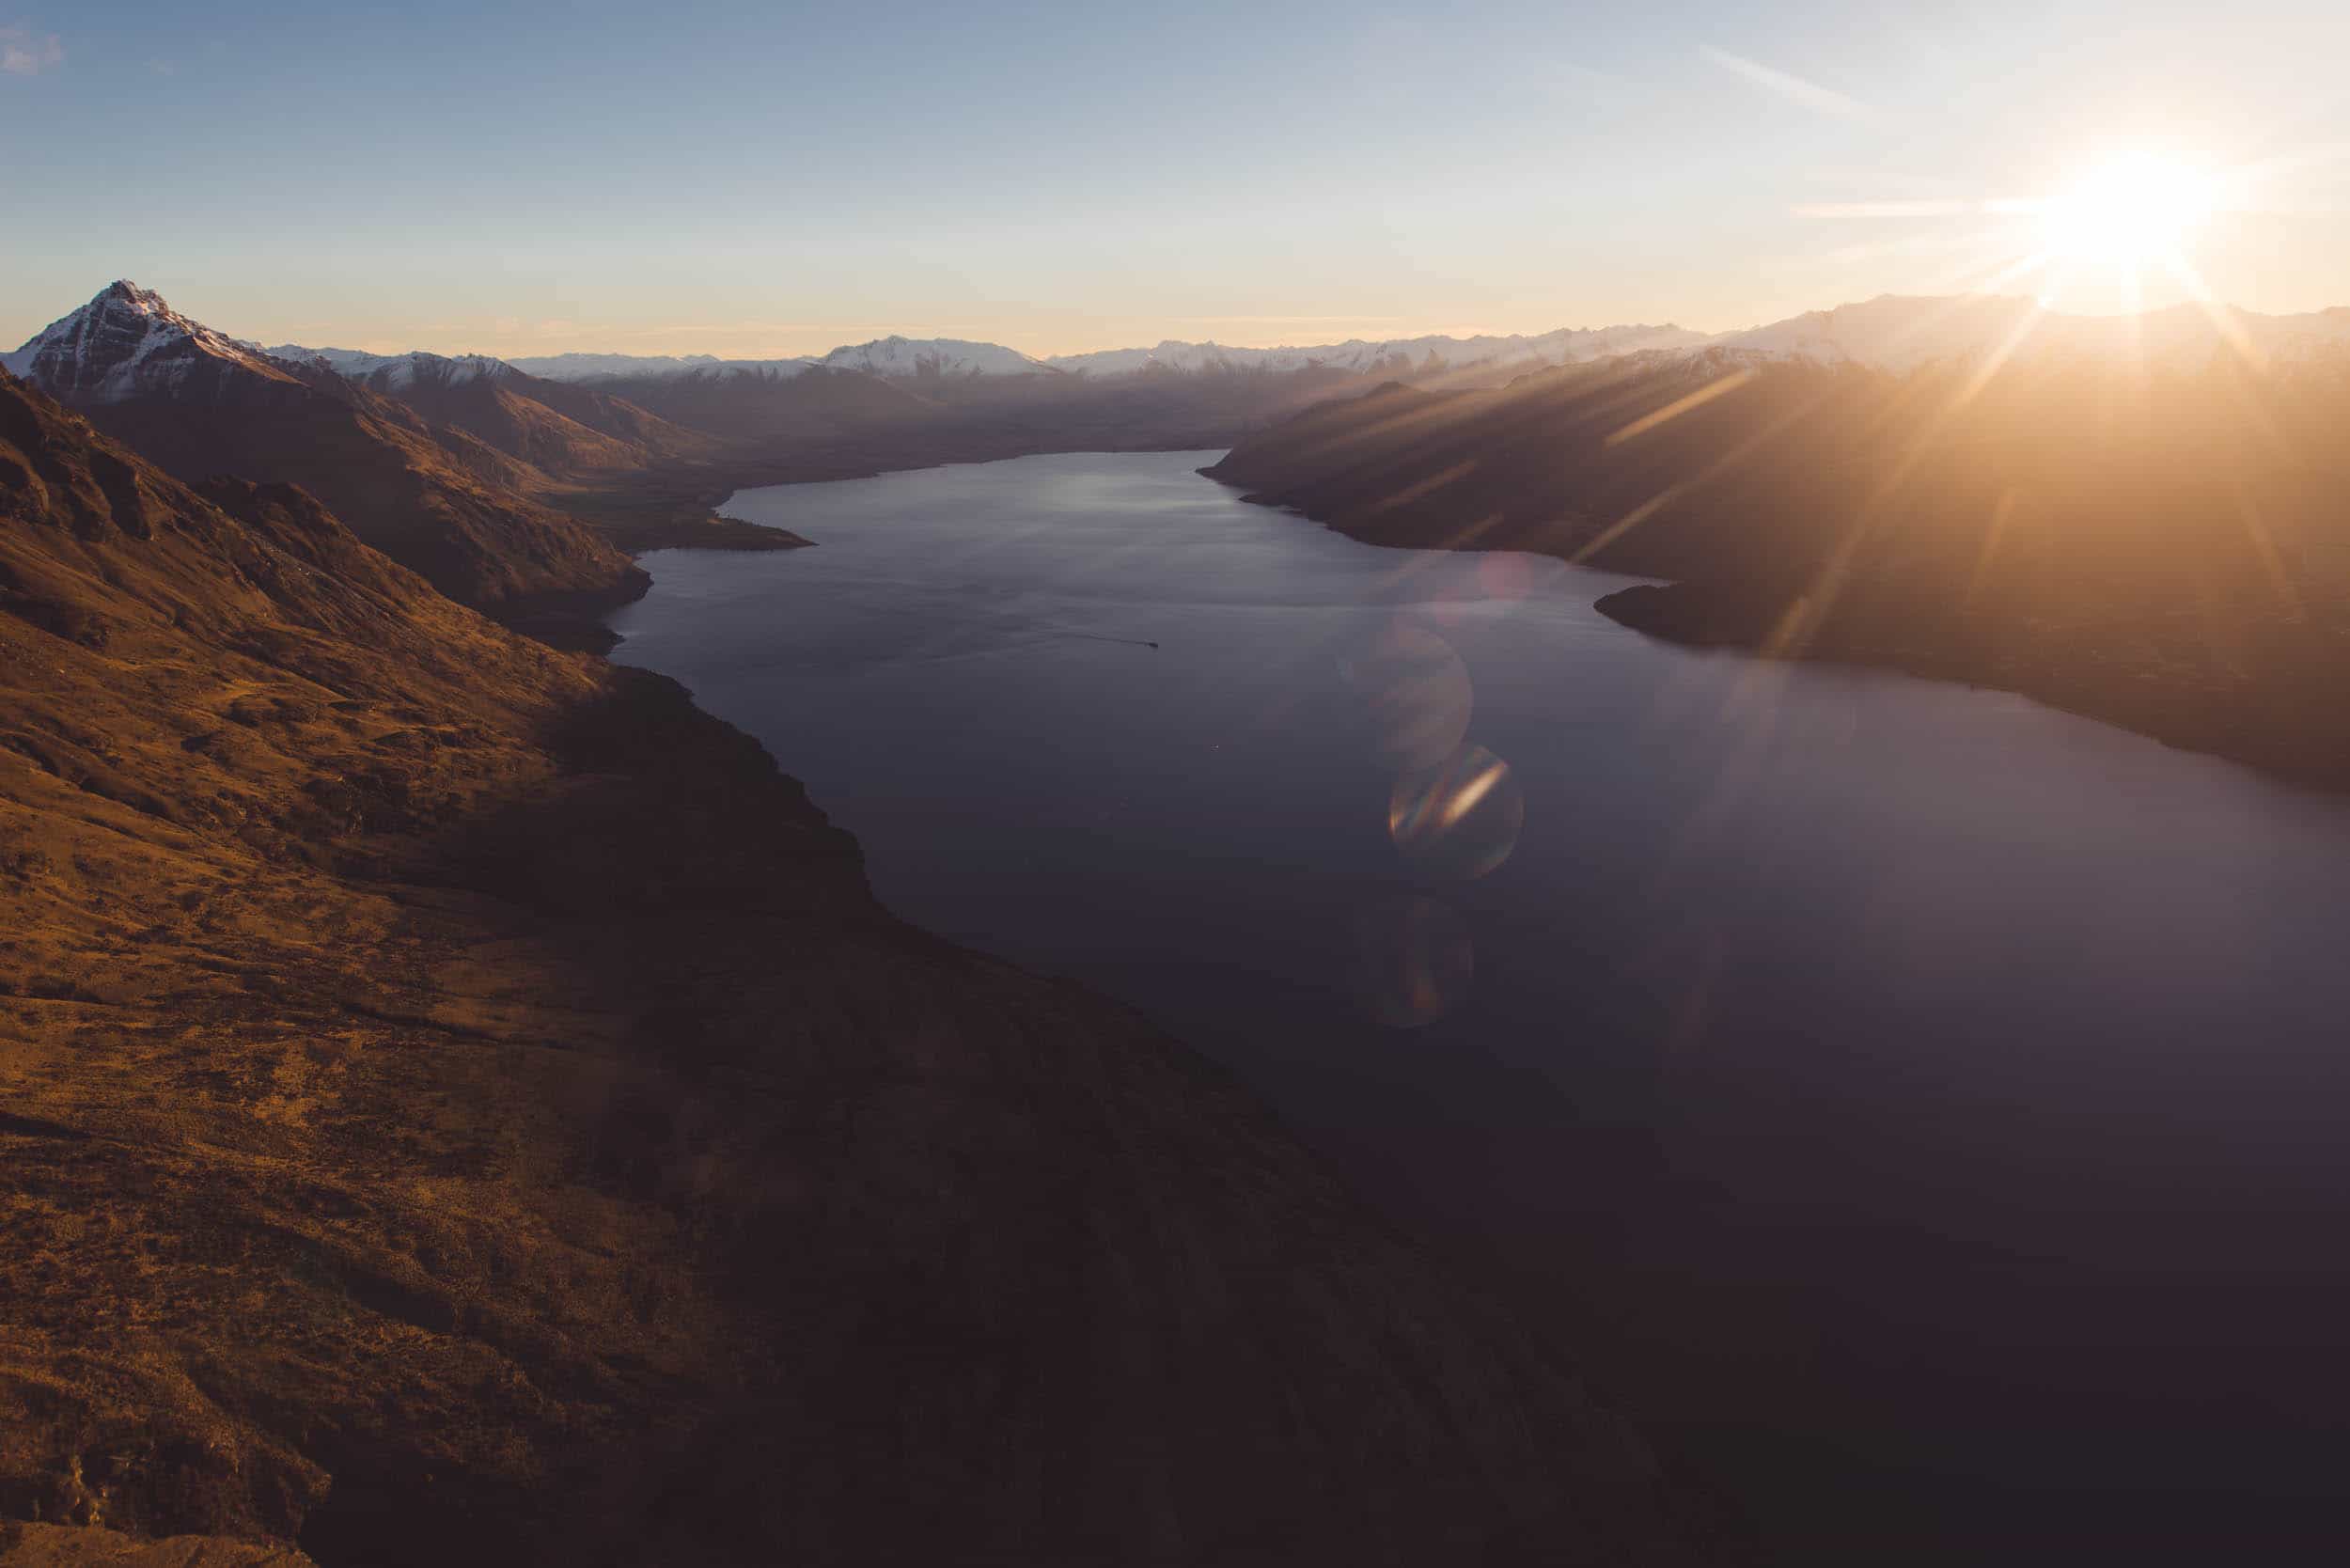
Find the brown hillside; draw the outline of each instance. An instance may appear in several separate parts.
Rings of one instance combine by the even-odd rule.
[[[22,385],[0,377],[0,1520],[119,1531],[61,1559],[55,1532],[0,1531],[17,1561],[110,1561],[113,1543],[190,1535],[299,1545],[321,1563],[509,1562],[1659,1562],[1702,1556],[1651,1457],[1558,1356],[1372,1224],[1235,1090],[1120,1010],[911,932],[870,899],[854,849],[750,742],[695,711],[673,684],[525,642],[431,592],[297,490],[230,481],[190,492]]]
[[[544,479],[566,480],[718,455],[724,445],[714,437],[669,423],[616,397],[587,387],[542,380],[500,365],[489,373],[462,374],[465,363],[419,354],[396,376],[386,368],[349,379],[406,407],[437,430],[462,431],[510,457]]]

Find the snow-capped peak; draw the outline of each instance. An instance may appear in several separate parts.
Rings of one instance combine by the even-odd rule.
[[[112,402],[148,395],[170,395],[183,390],[191,379],[232,366],[275,379],[287,379],[283,367],[272,367],[266,355],[172,310],[160,295],[120,279],[101,291],[90,302],[48,326],[14,353],[0,356],[0,365],[67,401]]]
[[[457,386],[477,380],[497,380],[519,373],[513,366],[493,356],[478,354],[443,355],[423,351],[389,355],[338,348],[311,348],[286,343],[259,351],[274,358],[299,364],[321,364],[337,374],[380,392],[402,392],[417,385]]]
[[[1018,351],[997,344],[953,339],[911,339],[895,335],[862,344],[837,348],[820,361],[826,368],[854,370],[887,377],[964,377],[1029,374],[1049,370],[1050,367]]]

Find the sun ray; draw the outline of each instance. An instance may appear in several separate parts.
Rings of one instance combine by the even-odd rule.
[[[2012,522],[2018,503],[2018,492],[2012,487],[2003,490],[1993,510],[1977,562],[1962,600],[1963,604],[1971,604],[1982,586],[2009,525]]]
[[[2036,299],[2033,306],[2021,316],[2013,328],[1986,354],[1953,400],[1950,411],[1953,414],[1973,400],[1996,376],[1998,371],[2037,327],[2046,312],[2046,306]],[[2060,274],[2058,285],[2060,289],[2063,274]]]
[[[1749,367],[1713,381],[1694,391],[1616,430],[1605,438],[1603,445],[1611,447],[1635,438],[1747,384],[1756,378],[1758,372]]]
[[[2268,369],[2266,357],[2230,309],[2216,299],[2208,286],[2184,255],[2173,253],[2163,258],[2163,262],[2223,340],[2234,352],[2237,361],[2257,379],[2265,375]],[[2290,461],[2293,450],[2268,410],[2256,400],[2252,388],[2232,377],[2226,384],[2238,408],[2260,432],[2275,453]]]
[[[2253,547],[2255,557],[2285,613],[2295,619],[2301,617],[2304,607],[2281,559],[2267,524],[2257,504],[2248,494],[2239,494],[2238,510]]]
[[[2156,258],[2247,367],[2257,374],[2266,372],[2266,358],[2230,308],[2218,302],[2202,277],[2183,252],[2174,247],[2164,251]]]
[[[1599,552],[1637,527],[1678,498],[1689,487],[1684,483],[1668,487],[1634,508],[1567,557],[1572,565],[1584,565]]]
[[[1479,460],[1471,458],[1428,478],[1408,485],[1373,504],[1370,510],[1375,514],[1411,504],[1465,478],[1479,466]]]
[[[1734,469],[1810,414],[1823,400],[1817,393],[1797,400],[1762,428],[1721,455],[1692,478],[1673,484],[1638,505],[1568,557],[1571,564],[1586,564],[1596,553],[1678,501],[1683,496]]]

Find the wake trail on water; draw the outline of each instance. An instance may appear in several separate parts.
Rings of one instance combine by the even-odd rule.
[[[1073,633],[1060,633],[1060,636],[1089,640],[1094,640],[1124,645],[1144,647],[1156,651],[1160,645],[1155,641],[1120,637],[1099,635]]]

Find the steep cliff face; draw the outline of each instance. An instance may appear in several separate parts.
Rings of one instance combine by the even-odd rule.
[[[242,482],[185,489],[39,396],[0,377],[0,1518],[51,1529],[0,1534],[11,1561],[100,1561],[117,1542],[203,1535],[225,1565],[234,1542],[299,1546],[320,1562],[1684,1562],[1712,1552],[1654,1459],[1552,1347],[1385,1232],[1235,1090],[1121,1010],[910,931],[870,900],[854,849],[749,740],[697,713],[675,685],[515,638],[366,547],[306,493]]]
[[[465,604],[509,613],[540,602],[621,602],[640,592],[648,579],[620,553],[581,522],[521,493],[513,459],[477,438],[443,439],[415,411],[344,380],[321,365],[278,361],[178,314],[154,293],[118,281],[7,357],[7,366],[176,477],[193,482],[224,473],[257,481],[299,484],[325,501],[360,537]]]

